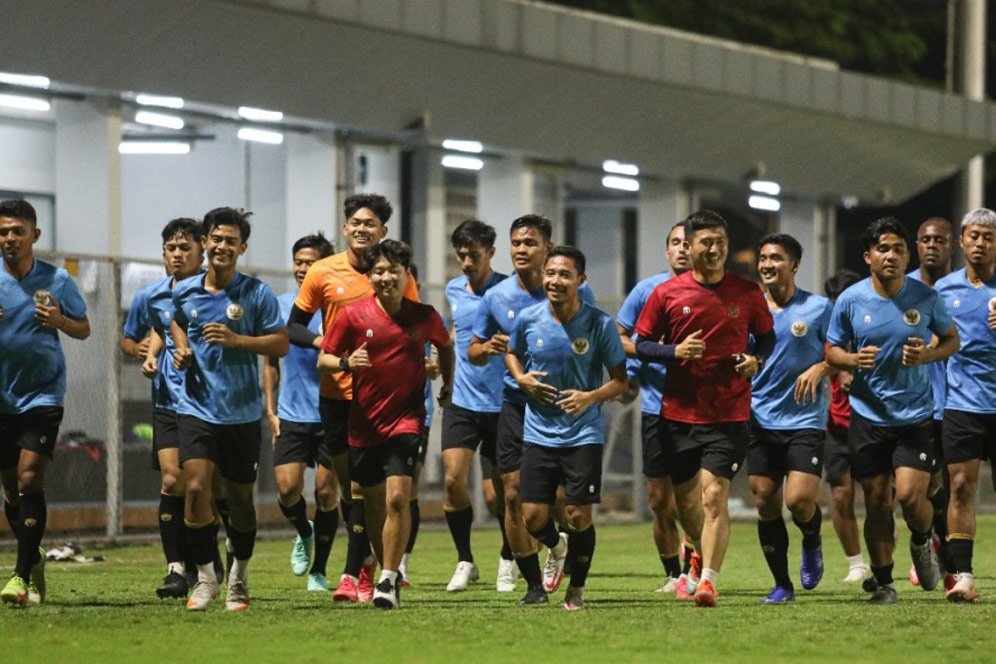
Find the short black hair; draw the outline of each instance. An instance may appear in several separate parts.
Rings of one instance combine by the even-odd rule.
[[[202,242],[203,236],[201,223],[191,218],[182,217],[173,219],[166,224],[162,230],[162,240],[164,246],[171,239],[176,236],[182,236],[196,242]]]
[[[907,229],[897,218],[890,216],[886,216],[872,222],[861,235],[861,242],[865,250],[869,250],[879,242],[882,235],[892,233],[902,238],[907,246],[907,250],[911,243],[911,237]]]
[[[824,291],[827,297],[832,301],[836,301],[842,292],[862,279],[860,275],[848,269],[842,269],[827,279],[824,284]]]
[[[363,273],[369,273],[378,260],[385,259],[395,265],[400,265],[406,268],[410,268],[412,259],[412,249],[406,242],[390,239],[386,239],[381,242],[373,245],[365,250],[362,260],[362,269]]]
[[[550,241],[552,234],[552,222],[546,218],[536,214],[528,214],[519,217],[512,222],[510,229],[510,234],[520,228],[536,228],[541,235],[544,241]]]
[[[479,220],[473,219],[468,219],[458,225],[451,235],[451,244],[454,249],[458,249],[463,246],[468,246],[477,241],[482,247],[489,248],[493,247],[496,239],[496,232],[494,228],[487,224]]]
[[[573,261],[575,268],[579,275],[584,275],[586,268],[586,258],[584,253],[579,249],[573,246],[567,245],[558,245],[551,250],[545,259],[544,264],[554,257],[559,256],[568,258]]]
[[[385,197],[377,194],[366,193],[364,194],[354,194],[347,197],[344,202],[344,212],[346,221],[351,217],[359,210],[365,208],[370,209],[381,222],[386,226],[393,212],[392,207]]]
[[[316,233],[302,237],[295,242],[292,248],[292,256],[302,249],[315,249],[318,253],[320,258],[331,256],[334,250],[332,244],[324,235],[321,231]]]
[[[696,231],[717,228],[722,228],[724,232],[728,232],[728,226],[725,220],[717,212],[706,209],[701,209],[690,214],[683,222],[686,240],[690,243]]]
[[[758,254],[764,245],[771,244],[781,246],[792,260],[800,263],[803,253],[803,249],[800,243],[793,236],[783,233],[771,233],[762,237],[757,246]]]
[[[29,222],[33,225],[37,226],[37,215],[33,205],[22,199],[9,199],[0,202],[0,217],[7,217]]]
[[[220,226],[227,225],[235,226],[239,228],[241,239],[243,243],[247,242],[251,233],[251,226],[248,218],[253,213],[241,209],[237,209],[230,207],[220,207],[212,210],[206,214],[202,223],[202,233],[204,237],[208,236],[213,228]]]

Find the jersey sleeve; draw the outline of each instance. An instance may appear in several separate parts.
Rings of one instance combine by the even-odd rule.
[[[817,331],[817,337],[821,342],[826,343],[829,326],[833,310],[833,304],[828,300],[824,303],[824,307],[819,319],[819,325]]]
[[[642,308],[646,300],[639,287],[635,287],[625,299],[617,314],[616,321],[624,328],[632,332],[635,327]]]
[[[59,301],[59,305],[63,315],[75,320],[79,320],[85,317],[87,309],[86,304],[75,282],[67,273],[63,272],[62,286]]]
[[[482,340],[489,339],[500,329],[493,317],[491,304],[493,299],[489,292],[484,295],[479,304],[475,318],[472,332],[474,336]]]
[[[299,309],[308,313],[313,313],[317,311],[321,308],[323,301],[322,274],[323,269],[313,265],[308,271],[295,299],[293,304]]]
[[[334,324],[327,330],[322,342],[322,349],[327,353],[342,357],[345,351],[355,350],[351,346],[352,335],[351,330],[351,317],[348,306],[340,312],[337,316]]]
[[[432,308],[431,315],[429,319],[428,341],[437,348],[445,347],[451,343],[451,339],[441,316],[438,311]]]
[[[279,302],[272,290],[269,286],[262,282],[257,286],[256,293],[257,319],[258,325],[262,334],[270,334],[276,332],[285,327],[285,319],[281,313]]]
[[[943,297],[939,294],[935,294],[931,312],[931,319],[929,328],[934,334],[939,335],[948,331],[951,327],[953,323],[953,319],[946,305]]]
[[[593,290],[586,282],[578,289],[578,294],[579,300],[592,306],[596,306],[596,298]]]
[[[600,342],[603,365],[607,368],[612,368],[625,364],[627,360],[624,350],[613,320],[609,316],[605,316],[600,331]]]
[[[769,333],[774,329],[774,320],[760,287],[754,285],[751,290],[749,295],[752,308],[752,317],[749,330],[755,337],[760,337]]]
[[[842,298],[839,298],[833,307],[827,332],[827,342],[836,346],[847,348],[853,339],[853,329],[850,317],[850,308],[848,302]]]
[[[508,348],[519,357],[525,357],[528,350],[528,345],[526,339],[526,326],[528,322],[527,317],[519,315],[516,320],[513,326],[509,339]]]
[[[134,297],[131,303],[123,328],[123,335],[127,338],[135,341],[139,341],[145,338],[148,334],[151,326],[148,308],[148,297],[146,289],[141,289]]]
[[[664,299],[660,287],[656,287],[651,294],[639,315],[634,330],[640,337],[650,340],[655,340],[665,336],[668,330],[664,314]]]

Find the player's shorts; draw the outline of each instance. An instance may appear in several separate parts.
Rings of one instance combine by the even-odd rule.
[[[771,478],[779,482],[791,471],[801,472],[821,477],[823,469],[826,432],[818,429],[780,430],[773,430],[752,426],[750,430],[750,440],[746,458],[748,474]]]
[[[370,447],[349,447],[349,455],[351,480],[363,487],[377,486],[391,476],[406,476],[414,478],[420,436],[416,434],[402,434],[393,437],[383,444]]]
[[[332,458],[349,451],[348,438],[348,424],[351,401],[345,400],[330,399],[323,397],[319,397],[319,412],[323,431],[324,445]]]
[[[525,405],[518,405],[507,401],[503,402],[497,429],[496,456],[496,468],[500,474],[510,473],[520,469],[522,454]]]
[[[195,459],[207,459],[213,462],[224,479],[237,484],[250,484],[256,482],[262,437],[260,420],[245,423],[224,425],[211,423],[189,415],[178,414],[177,419],[180,439],[179,456],[181,466],[187,461]]]
[[[958,463],[974,460],[988,459],[991,464],[996,460],[996,414],[983,414],[947,409],[944,411],[943,432],[944,459],[947,464]]]
[[[643,473],[646,478],[664,478],[670,475],[668,460],[668,456],[664,448],[664,441],[662,435],[663,423],[659,414],[641,413],[641,422]]]
[[[159,452],[163,450],[179,448],[179,432],[176,411],[156,408],[153,413],[153,435],[152,470],[161,471],[161,467],[158,456]]]
[[[494,462],[483,455],[478,455],[481,470],[482,478],[484,481],[492,480],[496,467]]]
[[[944,454],[943,445],[943,420],[939,419],[933,419],[933,447],[934,457],[936,462],[934,472],[936,472],[944,467],[946,462],[946,458]]]
[[[63,417],[64,408],[55,406],[43,406],[27,410],[19,414],[0,414],[0,469],[7,470],[18,466],[21,450],[27,450],[52,459],[56,442]]]
[[[895,468],[906,467],[931,473],[937,468],[933,450],[934,425],[932,418],[908,425],[889,427],[879,427],[852,411],[848,440],[852,451],[852,476],[858,480],[894,472]]]
[[[499,413],[471,411],[451,404],[443,410],[442,423],[443,424],[441,450],[461,448],[477,451],[479,446],[481,457],[487,457],[493,465],[496,460],[496,443],[498,435],[499,421]]]
[[[832,486],[836,486],[842,483],[844,477],[851,474],[851,452],[847,437],[847,430],[830,425],[827,432],[824,459],[824,466],[826,473],[826,480]]]
[[[428,445],[429,445],[430,427],[426,426],[423,431],[419,436],[417,458],[417,464],[424,466],[427,455]]]
[[[669,458],[670,474],[674,484],[679,485],[691,480],[701,468],[717,476],[732,480],[742,466],[747,452],[749,436],[748,422],[728,422],[709,424],[695,424],[663,420],[663,438]]]
[[[301,423],[280,419],[280,426],[281,435],[276,439],[273,454],[273,466],[278,466],[291,463],[303,463],[310,467],[314,467],[316,463],[326,468],[332,468],[332,456],[323,433],[322,423]]]
[[[565,488],[565,502],[569,505],[595,504],[600,502],[603,444],[590,444],[571,447],[549,447],[526,442],[522,449],[520,485],[520,495],[523,503],[554,504],[558,486],[563,484]]]

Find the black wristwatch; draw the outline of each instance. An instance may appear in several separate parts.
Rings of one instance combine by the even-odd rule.
[[[341,371],[345,372],[349,372],[351,369],[349,362],[349,357],[341,357],[339,361],[339,367]]]

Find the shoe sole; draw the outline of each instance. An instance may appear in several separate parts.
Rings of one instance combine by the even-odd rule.
[[[716,606],[716,599],[714,595],[706,593],[694,595],[695,606],[705,608],[712,608]]]
[[[3,603],[11,605],[14,608],[24,608],[27,604],[27,596],[26,593],[23,597],[19,596],[3,596],[2,599]]]
[[[171,590],[172,589],[157,588],[155,592],[159,599],[176,599],[187,598],[188,592],[179,593],[179,591]]]
[[[515,584],[509,585],[496,585],[495,591],[501,593],[507,593],[515,591]]]
[[[230,612],[239,612],[246,611],[249,607],[249,603],[248,602],[235,605],[230,605],[226,603],[226,610]]]
[[[980,600],[978,595],[972,596],[961,591],[955,591],[953,590],[947,593],[946,598],[950,603],[967,603],[974,604],[979,603]]]
[[[373,600],[373,605],[378,608],[385,610],[392,610],[398,608],[395,604],[388,599],[384,598],[376,597]]]

